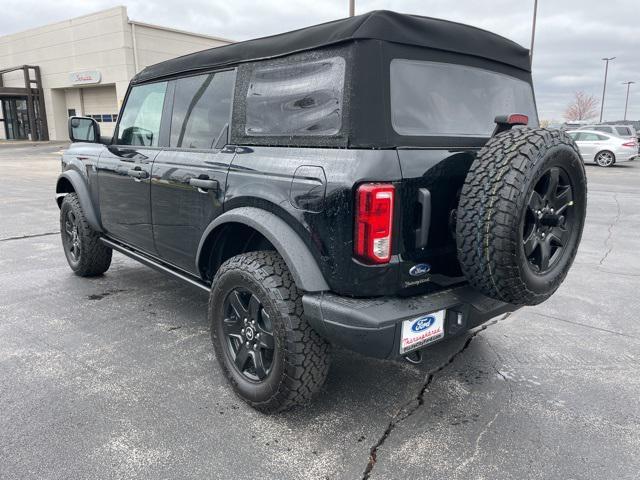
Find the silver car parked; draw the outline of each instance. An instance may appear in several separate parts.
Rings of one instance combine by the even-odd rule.
[[[631,160],[638,154],[638,143],[636,139],[624,138],[610,134],[598,131],[580,130],[574,130],[566,132],[574,139],[578,147],[582,157],[585,162],[593,161],[598,165],[604,167],[609,167],[616,163]]]

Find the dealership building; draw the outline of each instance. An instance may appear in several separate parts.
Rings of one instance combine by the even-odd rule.
[[[144,67],[164,60],[200,50],[228,44],[229,40],[129,20],[126,7],[117,7],[92,14],[0,37],[0,139],[63,140],[68,139],[67,118],[74,115],[94,117],[100,124],[102,133],[108,135],[113,132],[119,109],[124,99],[130,79]]]

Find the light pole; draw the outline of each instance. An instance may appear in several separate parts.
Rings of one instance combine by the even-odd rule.
[[[532,65],[535,36],[536,26],[537,11],[538,5],[538,0],[534,0],[533,20],[532,27],[531,39],[530,50],[530,65]]]
[[[630,85],[635,83],[637,82],[632,81],[628,81],[626,82],[622,82],[623,85],[627,85],[626,97],[625,104],[624,117],[624,121],[626,121],[627,117],[627,111],[629,96]]]
[[[353,17],[355,14],[355,0],[349,0],[349,17]]]
[[[609,61],[614,59],[617,57],[611,57],[609,58],[602,58],[606,63],[605,67],[605,71],[604,82],[602,98],[601,103],[601,110],[600,114],[599,123],[602,123],[603,115],[604,104],[606,88],[607,77],[608,71],[608,67]]]

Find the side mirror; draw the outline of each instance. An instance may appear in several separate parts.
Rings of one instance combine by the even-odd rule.
[[[95,119],[87,117],[70,117],[68,122],[69,130],[69,137],[72,142],[79,142],[100,143],[100,129],[99,125]]]

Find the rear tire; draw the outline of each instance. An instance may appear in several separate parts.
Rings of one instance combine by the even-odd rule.
[[[612,167],[615,163],[615,156],[612,152],[608,151],[601,151],[596,154],[595,159],[595,163],[599,166],[607,168]]]
[[[89,277],[101,275],[109,269],[112,257],[112,249],[101,243],[99,233],[94,230],[87,221],[76,193],[70,193],[65,196],[61,204],[60,217],[60,227],[63,247],[69,265],[76,275],[83,277]]]
[[[238,255],[228,260],[220,267],[213,281],[208,310],[215,353],[223,372],[238,396],[257,410],[268,413],[286,410],[294,406],[306,403],[320,390],[327,376],[329,366],[328,343],[311,328],[302,315],[302,297],[282,257],[275,251],[259,251]]]
[[[586,178],[582,160],[574,141],[564,132],[557,130],[515,128],[490,139],[477,155],[465,180],[457,213],[456,236],[459,261],[463,272],[471,285],[489,297],[517,305],[532,305],[540,303],[553,294],[565,278],[574,260],[581,237],[586,213]]]

